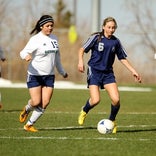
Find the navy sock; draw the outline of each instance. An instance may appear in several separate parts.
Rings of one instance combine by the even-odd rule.
[[[91,106],[89,102],[89,100],[87,100],[86,104],[83,108],[83,112],[84,110],[86,113],[90,112],[88,111],[94,107],[95,106]]]
[[[109,117],[109,118],[111,121],[115,121],[116,116],[120,108],[120,105],[115,106],[111,104],[111,113]]]

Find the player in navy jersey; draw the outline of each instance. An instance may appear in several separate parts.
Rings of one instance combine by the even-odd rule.
[[[34,124],[42,115],[50,102],[53,93],[55,78],[54,68],[56,67],[58,71],[64,78],[68,78],[68,75],[63,68],[60,59],[60,55],[57,38],[56,36],[52,34],[53,29],[54,25],[54,21],[52,17],[48,15],[43,15],[38,21],[36,24],[35,28],[32,30],[31,34],[36,33],[35,35],[30,38],[28,42],[24,48],[20,53],[21,58],[29,62],[28,69],[27,74],[28,72],[27,79],[27,86],[29,90],[30,95],[30,99],[27,104],[24,108],[20,115],[19,119],[21,123],[25,122],[30,112],[33,111],[32,114],[27,122],[24,126],[24,130],[33,132],[37,132],[38,130],[33,126]]]
[[[78,70],[83,73],[85,70],[83,58],[85,52],[86,53],[91,52],[91,56],[88,62],[87,80],[88,86],[90,93],[90,97],[87,101],[85,105],[83,107],[78,118],[78,121],[79,125],[83,125],[88,112],[95,106],[100,102],[100,88],[106,90],[110,98],[111,102],[111,110],[110,114],[109,119],[114,122],[114,128],[112,133],[116,133],[117,129],[116,122],[115,123],[116,116],[120,108],[120,100],[119,93],[114,74],[113,69],[113,64],[116,56],[125,67],[131,72],[135,79],[136,80],[140,83],[141,83],[141,78],[140,76],[132,66],[127,59],[127,55],[118,38],[113,35],[113,34],[117,28],[117,24],[115,19],[113,17],[109,17],[105,19],[102,26],[102,30],[103,31],[92,34],[82,47],[80,48],[79,53],[78,60],[79,58],[78,65]]]

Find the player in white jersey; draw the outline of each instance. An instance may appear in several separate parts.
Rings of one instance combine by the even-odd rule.
[[[50,102],[53,93],[55,77],[54,69],[56,67],[58,71],[64,78],[68,78],[68,75],[63,68],[60,59],[60,55],[58,43],[57,39],[55,35],[51,34],[53,30],[54,25],[54,21],[52,17],[48,15],[43,15],[36,24],[35,28],[34,28],[30,34],[32,34],[36,31],[36,34],[30,38],[28,42],[24,48],[20,53],[21,58],[29,62],[28,69],[27,82],[27,86],[29,90],[30,95],[30,99],[27,104],[24,108],[20,115],[19,119],[21,123],[25,122],[30,112],[33,111],[32,114],[27,122],[24,126],[25,131],[37,132],[38,130],[33,126],[34,124],[44,112]]]

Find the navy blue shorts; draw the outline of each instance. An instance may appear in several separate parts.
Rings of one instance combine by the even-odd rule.
[[[42,76],[30,75],[28,73],[27,78],[27,87],[30,88],[40,86],[45,86],[54,88],[55,76],[56,75],[46,75]]]
[[[113,71],[104,72],[102,71],[98,71],[90,67],[89,66],[87,73],[87,79],[88,87],[89,89],[89,85],[96,85],[100,87],[102,89],[104,89],[104,85],[112,83],[116,83],[115,77]]]

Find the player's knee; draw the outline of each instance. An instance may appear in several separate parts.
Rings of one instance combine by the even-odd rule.
[[[50,99],[46,98],[45,98],[43,99],[42,100],[42,107],[46,109],[46,108],[49,104],[50,103]]]
[[[31,100],[31,104],[34,108],[35,107],[41,104],[41,101],[37,99],[38,100],[34,99],[36,100]]]
[[[92,105],[96,105],[100,102],[100,98],[93,98],[95,99],[91,99],[91,103]]]
[[[120,103],[120,99],[117,97],[112,99],[112,104],[117,105],[121,104]]]

